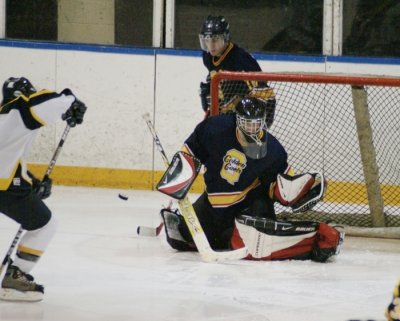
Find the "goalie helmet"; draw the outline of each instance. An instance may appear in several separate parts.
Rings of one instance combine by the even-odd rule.
[[[229,30],[229,24],[224,17],[220,16],[213,16],[209,15],[203,23],[199,35],[200,45],[202,50],[208,51],[207,42],[215,41],[222,38],[224,46],[229,40],[230,35]]]
[[[266,105],[260,100],[254,97],[247,97],[239,101],[235,108],[236,112],[236,124],[238,135],[238,139],[246,155],[254,159],[259,159],[265,157],[267,153],[267,135],[265,119],[266,117]]]
[[[24,77],[17,78],[13,77],[10,77],[4,82],[2,90],[3,98],[1,105],[3,105],[18,97],[23,95],[27,97],[28,97],[34,93],[36,93],[36,90],[28,79]]]

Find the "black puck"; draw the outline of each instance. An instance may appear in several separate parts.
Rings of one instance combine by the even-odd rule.
[[[118,197],[123,200],[128,200],[128,196],[127,196],[123,194],[118,194]]]

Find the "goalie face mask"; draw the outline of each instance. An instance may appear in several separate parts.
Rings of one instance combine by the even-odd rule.
[[[265,120],[266,112],[266,106],[262,101],[254,97],[248,97],[239,101],[235,108],[236,110],[236,116],[237,138],[247,156],[254,159],[259,159],[265,157],[267,153],[267,133]]]
[[[261,132],[260,137],[261,138],[257,137],[257,140],[255,140],[250,136],[245,134],[241,131],[237,129],[237,138],[243,150],[246,155],[247,156],[253,159],[261,159],[267,156],[267,135],[266,131]]]

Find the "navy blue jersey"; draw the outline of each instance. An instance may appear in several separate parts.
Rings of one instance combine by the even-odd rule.
[[[217,57],[213,57],[209,52],[203,51],[203,63],[210,73],[213,71],[217,72],[222,70],[227,71],[262,71],[257,61],[246,51],[230,41],[227,47],[221,56]]]
[[[258,63],[248,52],[231,42],[230,41],[221,56],[217,57],[213,57],[210,53],[203,51],[203,63],[209,72],[210,80],[214,74],[220,71],[237,71],[241,72],[243,71],[250,72],[252,71],[257,72],[262,71]],[[236,102],[236,97],[246,95],[251,91],[252,87],[247,82],[241,81],[225,81],[220,85],[219,94],[219,98],[220,112],[223,113],[232,111]],[[231,88],[235,88],[234,92]]]
[[[236,137],[236,118],[235,114],[224,114],[222,115],[208,118],[198,124],[194,131],[185,142],[185,148],[199,159],[206,168],[204,176],[208,198],[211,204],[215,208],[226,208],[231,206],[244,200],[249,192],[262,184],[265,188],[265,194],[268,198],[268,191],[270,183],[275,181],[278,173],[284,173],[288,166],[287,161],[287,154],[284,148],[276,138],[268,133],[266,137],[267,141],[267,155],[261,159],[254,159],[250,158],[246,155]]]

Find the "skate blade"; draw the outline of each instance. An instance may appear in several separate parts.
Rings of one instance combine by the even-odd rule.
[[[8,301],[29,302],[37,302],[42,300],[43,298],[43,293],[35,291],[28,291],[24,292],[13,289],[5,288],[1,288],[0,291],[0,300]]]

